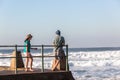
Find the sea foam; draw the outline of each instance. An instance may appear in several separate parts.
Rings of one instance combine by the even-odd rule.
[[[68,57],[70,69],[71,70],[73,75],[75,79],[76,80],[116,80],[114,79],[119,80],[120,78],[120,51],[118,50],[114,51],[85,51],[73,52],[69,52],[69,56]],[[55,58],[53,57],[45,57],[44,60],[44,67],[47,69],[51,69],[52,61]],[[34,58],[33,64],[33,68],[38,68],[42,69],[42,61],[41,57],[37,57],[39,58]],[[0,58],[0,66],[10,66],[10,58]],[[3,56],[10,57],[11,55],[11,53],[0,53],[0,57],[5,57]],[[51,52],[47,52],[49,53],[45,53],[44,56],[53,56],[55,55]],[[33,56],[40,56],[43,54],[39,53],[32,53]],[[24,63],[25,62],[25,58],[23,58]],[[24,56],[23,52],[22,55],[23,56]]]

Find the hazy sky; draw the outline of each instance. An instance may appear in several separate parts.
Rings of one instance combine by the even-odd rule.
[[[28,33],[30,33],[34,36],[31,42],[33,44],[52,44],[55,35],[55,31],[59,29],[66,40],[66,44],[68,44],[70,48],[71,47],[120,47],[120,0],[0,0],[0,43],[1,45],[8,44],[23,44],[25,37]]]

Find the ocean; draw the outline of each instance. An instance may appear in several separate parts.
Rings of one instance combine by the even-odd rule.
[[[68,60],[70,70],[72,73],[75,80],[120,80],[120,47],[97,47],[95,48],[69,48],[68,51]],[[0,48],[0,57],[9,57],[11,56],[14,49],[4,48]],[[51,69],[52,61],[55,58],[53,57],[45,57],[44,60],[45,63],[44,64],[45,69]],[[34,59],[33,64],[33,68],[42,68],[42,61],[41,57],[36,57],[38,58],[32,58]],[[0,66],[10,66],[10,58],[0,58]],[[53,49],[51,48],[45,48],[44,51],[44,55],[50,56],[54,55],[53,53]],[[39,50],[31,50],[32,55],[34,56],[38,56],[42,55],[41,53],[41,49],[37,49]],[[24,56],[23,49],[17,49],[22,52],[22,56]],[[25,62],[25,58],[23,58],[24,63]],[[65,48],[64,50],[66,50]]]

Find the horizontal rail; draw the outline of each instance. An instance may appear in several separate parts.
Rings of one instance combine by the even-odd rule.
[[[33,58],[42,57],[60,57],[58,56],[32,56]],[[0,58],[16,58],[16,57],[1,57]],[[28,57],[22,57],[23,58],[30,58]],[[22,58],[21,57],[17,57],[18,58]],[[65,55],[65,57],[66,57],[66,56]]]
[[[0,45],[0,47],[17,47],[15,46],[20,47],[26,47],[23,45]],[[41,46],[48,47],[53,47],[57,45],[30,45],[33,47],[43,47]],[[67,45],[62,45],[65,46]]]

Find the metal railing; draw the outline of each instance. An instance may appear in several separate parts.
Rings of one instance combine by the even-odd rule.
[[[15,48],[15,54],[16,52],[15,57],[0,57],[0,59],[3,58],[16,58],[16,59],[15,62],[16,60],[15,64],[16,62],[15,69],[15,74],[19,73],[18,72],[17,67],[18,62],[17,61],[18,56],[17,58],[17,55],[18,47],[24,47],[24,45],[0,45],[0,48],[3,47],[1,48],[6,47],[13,48],[11,47]],[[39,56],[33,56],[33,58],[37,57],[41,57],[42,59],[42,72],[44,72],[44,57],[56,57],[54,56],[44,56],[44,47],[55,47],[52,45],[31,45],[31,47],[37,47],[35,48],[41,47],[41,52],[39,52],[43,55]],[[69,71],[68,67],[69,69],[68,60],[68,45],[64,45],[63,47],[66,47],[65,51],[66,49],[65,53],[66,51],[66,57],[65,55],[66,59],[66,71]],[[24,58],[28,58],[26,57],[21,57]]]

